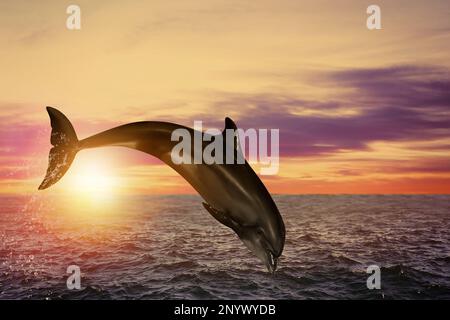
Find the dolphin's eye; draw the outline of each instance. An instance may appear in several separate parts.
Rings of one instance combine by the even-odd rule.
[[[256,232],[257,232],[258,235],[264,235],[264,233],[262,229],[258,228]]]

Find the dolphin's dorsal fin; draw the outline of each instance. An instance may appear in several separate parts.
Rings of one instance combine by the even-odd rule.
[[[237,130],[237,126],[236,125],[232,119],[228,117],[226,117],[225,120],[225,127],[223,132],[227,131],[226,130],[226,129],[230,129]]]
[[[237,131],[238,130],[237,126],[231,118],[227,117],[225,119],[225,127],[222,133],[224,144],[224,145],[228,145],[228,144],[233,146],[234,152],[233,161],[238,160],[237,161],[239,164],[242,159],[245,163],[245,158],[243,153],[239,139],[239,135]],[[228,143],[227,138],[227,130],[233,130],[233,141]]]
[[[222,130],[223,139],[224,143],[227,143],[226,139],[227,137],[227,133],[226,135],[227,130],[234,130],[235,133],[234,138],[233,144],[234,150],[237,150],[238,148],[238,138],[236,130],[237,130],[237,126],[236,125],[232,119],[228,117],[226,117],[225,120],[225,127],[223,131]]]

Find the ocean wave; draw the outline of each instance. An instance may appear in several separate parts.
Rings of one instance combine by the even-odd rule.
[[[190,196],[154,197],[150,199],[143,197],[124,202],[120,213],[97,220],[94,214],[73,215],[63,200],[40,205],[44,198],[34,198],[30,206],[26,198],[14,198],[0,199],[8,204],[0,212],[0,299],[271,299],[450,299],[450,244],[448,210],[449,197],[419,196],[276,196],[275,200],[285,221],[287,230],[285,248],[275,275],[268,273],[262,263],[250,253],[232,231],[214,221],[201,207],[201,198]],[[368,290],[366,286],[368,266],[373,264],[381,266],[381,290]],[[77,264],[81,270],[81,290],[66,289],[67,266]],[[142,213],[141,207],[150,208]]]

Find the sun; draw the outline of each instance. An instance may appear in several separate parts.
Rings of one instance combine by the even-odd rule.
[[[91,165],[85,167],[73,177],[73,186],[79,190],[84,192],[105,193],[111,192],[113,187],[112,178],[101,166],[95,165]]]
[[[76,195],[79,199],[88,200],[92,202],[104,202],[112,199],[114,195],[118,190],[119,184],[114,169],[110,163],[108,163],[107,158],[102,161],[100,158],[81,157],[70,169],[70,175],[67,181],[66,188],[72,195]]]

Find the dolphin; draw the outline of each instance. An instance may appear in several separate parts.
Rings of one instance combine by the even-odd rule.
[[[172,132],[177,129],[187,129],[193,138],[196,130],[173,123],[150,121],[129,123],[102,132],[82,140],[78,140],[76,133],[71,123],[66,116],[55,108],[47,107],[52,129],[50,142],[53,146],[49,154],[49,163],[45,178],[39,186],[39,190],[46,189],[62,178],[69,168],[77,152],[84,149],[111,146],[122,146],[138,150],[156,157],[172,168],[186,180],[200,195],[204,199],[203,206],[215,219],[235,232],[249,250],[260,259],[271,273],[275,272],[278,259],[282,253],[285,241],[285,228],[283,220],[275,203],[264,185],[248,163],[218,164],[194,164],[193,160],[190,164],[176,164],[172,161],[171,154],[172,149],[179,142],[171,140]],[[238,149],[236,137],[229,142],[225,137],[225,129],[237,130],[236,125],[230,118],[226,118],[223,134],[224,145],[232,143],[236,154]]]

